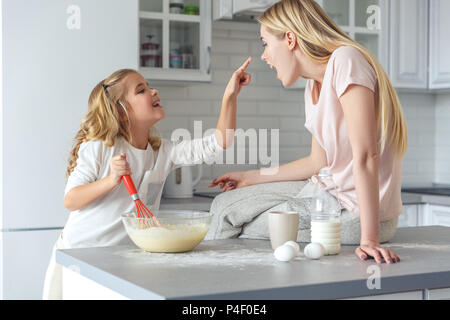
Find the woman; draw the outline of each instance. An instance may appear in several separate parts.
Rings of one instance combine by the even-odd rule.
[[[308,80],[305,92],[305,103],[306,127],[312,134],[312,148],[309,156],[281,166],[275,175],[266,175],[258,170],[227,173],[214,180],[211,186],[219,186],[223,192],[256,184],[281,181],[306,180],[316,175],[321,168],[327,167],[333,175],[334,184],[326,186],[332,195],[339,199],[344,208],[360,221],[360,244],[354,253],[362,260],[372,257],[380,264],[383,260],[388,263],[401,261],[392,250],[380,246],[380,230],[385,222],[394,224],[394,234],[399,215],[402,211],[401,192],[401,174],[402,160],[407,148],[407,130],[398,97],[388,77],[375,57],[366,49],[351,39],[330,19],[319,5],[314,0],[282,0],[265,11],[259,19],[261,38],[265,49],[261,57],[270,67],[276,68],[278,78],[286,88],[295,83],[300,76]],[[392,235],[382,241],[391,240]]]

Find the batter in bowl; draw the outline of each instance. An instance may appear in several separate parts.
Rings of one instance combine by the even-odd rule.
[[[184,252],[189,251],[196,247],[204,238],[209,230],[209,226],[204,223],[199,223],[197,224],[179,224],[173,225],[167,224],[162,227],[152,227],[144,229],[139,229],[128,227],[127,229],[128,234],[134,243],[139,247],[150,252],[162,252],[167,253]]]

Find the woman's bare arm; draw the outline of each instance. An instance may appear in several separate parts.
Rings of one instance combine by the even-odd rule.
[[[224,191],[228,191],[237,188],[258,184],[283,181],[293,181],[304,180],[319,172],[319,170],[327,165],[326,153],[314,138],[312,138],[312,142],[311,152],[309,156],[291,162],[274,168],[267,168],[247,171],[235,172],[231,172],[223,175],[214,180],[210,185],[210,187],[218,186]]]
[[[374,257],[377,262],[381,263],[382,256],[386,262],[398,260],[398,258],[391,250],[380,247],[379,241],[379,153],[377,139],[377,125],[376,121],[374,93],[369,89],[363,86],[357,85],[351,85],[340,99],[343,110],[353,154],[353,174],[360,214],[361,234],[361,246],[357,248],[356,253],[360,258],[364,258],[365,253]]]

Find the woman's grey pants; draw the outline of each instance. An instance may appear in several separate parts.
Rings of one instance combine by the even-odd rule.
[[[280,182],[263,184],[233,190],[221,194],[215,198],[211,206],[213,217],[210,230],[206,236],[205,240],[234,238],[259,239],[269,239],[268,226],[268,212],[282,210],[299,212],[299,228],[297,241],[307,243],[311,241],[311,206],[312,202],[311,193],[312,182],[307,180],[303,181]],[[341,213],[341,244],[359,245],[361,236],[359,231],[361,230],[359,217],[344,208]],[[398,218],[380,222],[379,231],[380,243],[384,243],[392,239],[397,229]]]

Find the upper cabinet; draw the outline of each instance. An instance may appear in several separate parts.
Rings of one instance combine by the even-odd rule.
[[[446,25],[450,19],[450,1],[446,0],[430,0],[430,58],[429,56],[430,63],[429,86],[430,89],[446,89],[450,88],[450,28]]]
[[[399,89],[420,89],[424,90],[445,89],[450,89],[450,61],[447,56],[450,49],[450,29],[444,25],[450,20],[450,1],[446,0],[390,0],[390,7],[390,63],[389,74],[394,86]]]
[[[330,17],[334,21],[353,39],[371,51],[386,69],[388,65],[388,37],[389,33],[388,4],[386,0],[316,0]]]
[[[200,81],[211,81],[211,0],[139,0],[139,42],[140,46],[139,61],[139,71],[146,79],[153,80]]]
[[[387,72],[388,68],[389,45],[389,6],[387,0],[315,0],[324,10],[332,20],[340,26],[342,30],[348,34],[353,39],[371,51],[378,59]],[[301,78],[290,88],[304,88],[306,84],[306,80]]]
[[[428,1],[420,0],[394,0],[390,2],[391,15],[390,48],[390,77],[394,87],[401,89],[427,89],[428,83]]]

